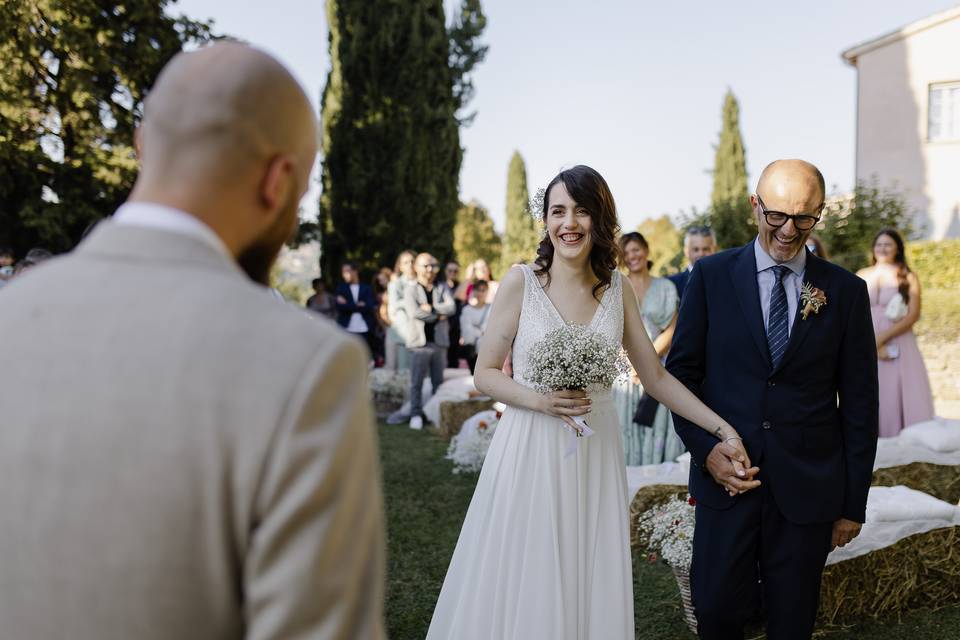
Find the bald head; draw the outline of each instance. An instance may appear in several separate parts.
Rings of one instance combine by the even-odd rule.
[[[212,183],[231,181],[277,154],[289,154],[304,162],[312,162],[317,142],[316,119],[309,101],[292,75],[270,55],[246,45],[224,41],[194,52],[178,54],[164,69],[146,100],[144,117],[141,127],[142,171],[146,179],[203,181],[209,189]]]
[[[825,182],[822,174],[816,166],[803,160],[795,159],[787,159],[771,162],[763,171],[759,179],[756,191],[764,200],[780,198],[787,198],[795,201],[799,199],[805,203],[811,198],[816,201],[815,206],[822,202],[825,196]]]
[[[788,262],[802,250],[806,239],[812,231],[812,225],[819,217],[823,207],[825,195],[825,183],[821,172],[811,163],[796,159],[774,161],[764,169],[758,182],[755,195],[750,198],[756,214],[759,232],[758,237],[762,248],[777,262]],[[784,222],[784,216],[777,214],[788,214]]]
[[[317,149],[316,118],[308,99],[290,73],[271,56],[246,45],[224,42],[194,52],[179,54],[166,66],[146,100],[144,117],[137,137],[142,170],[129,200],[155,203],[178,209],[199,218],[218,235],[243,269],[257,282],[268,282],[270,268],[284,242],[291,239],[297,227],[299,202],[307,188]]]

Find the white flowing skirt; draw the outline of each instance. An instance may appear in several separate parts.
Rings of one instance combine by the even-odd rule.
[[[558,419],[524,409],[508,408],[501,418],[482,469],[428,632],[427,640],[618,640],[634,638],[632,576],[629,536],[627,483],[618,417],[609,393],[593,395],[593,410],[586,420],[596,434],[579,440],[577,452],[565,458],[569,429]]]

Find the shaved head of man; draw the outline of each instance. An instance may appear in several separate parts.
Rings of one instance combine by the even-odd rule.
[[[759,231],[758,236],[761,247],[778,263],[784,263],[792,259],[804,248],[806,240],[820,216],[824,205],[825,193],[824,179],[820,171],[812,164],[802,160],[791,159],[774,161],[764,169],[759,179],[755,194],[751,196],[751,203],[757,218]]]
[[[317,150],[317,119],[306,95],[291,74],[271,56],[245,44],[222,42],[194,52],[178,54],[164,69],[146,99],[144,117],[136,138],[142,169],[129,200],[162,204],[185,211],[207,224],[222,240],[239,264],[253,280],[266,284],[272,264],[282,246],[296,232],[299,200],[306,190]]]

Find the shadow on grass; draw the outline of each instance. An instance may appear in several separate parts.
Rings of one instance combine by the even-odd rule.
[[[448,445],[430,430],[412,431],[405,425],[381,425],[379,431],[388,533],[388,579],[386,611],[388,633],[391,640],[421,640],[425,637],[431,617],[477,478],[476,474],[456,475],[452,473],[452,464],[444,458]],[[691,640],[695,638],[683,622],[679,592],[672,572],[664,564],[651,564],[635,553],[633,559],[636,637],[645,640]],[[833,631],[823,636],[829,640],[960,640],[960,607],[952,607],[935,612],[920,611],[905,615],[900,619],[864,620],[849,628]],[[477,593],[478,598],[488,598],[490,594]]]

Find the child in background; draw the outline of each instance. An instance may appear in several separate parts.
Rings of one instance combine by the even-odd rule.
[[[489,288],[488,281],[479,280],[474,283],[469,304],[463,308],[460,319],[461,335],[460,343],[463,347],[463,352],[469,366],[472,375],[477,361],[477,349],[478,343],[485,330],[490,308],[486,300]]]

